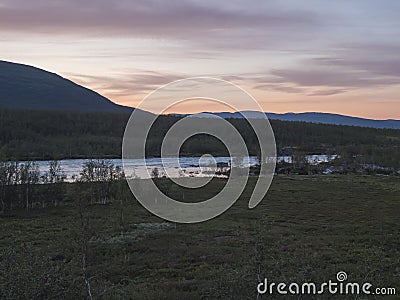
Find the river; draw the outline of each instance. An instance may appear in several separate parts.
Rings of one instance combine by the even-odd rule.
[[[155,168],[159,168],[159,176],[177,177],[184,176],[212,176],[214,168],[210,167],[213,159],[209,157],[179,157],[179,164],[177,164],[176,158],[147,158],[145,165],[140,159],[124,159],[125,173],[128,177],[149,178],[152,170]],[[59,161],[61,167],[67,178],[67,181],[72,181],[73,176],[79,176],[83,164],[89,159],[65,159]],[[308,162],[312,164],[316,164],[324,162],[328,162],[339,157],[336,155],[309,155],[305,157]],[[239,165],[244,167],[256,165],[258,161],[255,156],[241,158],[232,161],[234,165]],[[41,174],[48,171],[50,161],[35,161]],[[214,163],[230,163],[231,157],[214,157]],[[276,162],[281,162],[292,163],[292,156],[278,156]],[[106,159],[106,161],[116,166],[122,167],[122,159]]]

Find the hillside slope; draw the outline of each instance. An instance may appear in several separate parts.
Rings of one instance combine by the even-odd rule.
[[[23,109],[46,110],[66,110],[88,112],[117,112],[130,111],[133,109],[123,106],[117,105],[108,99],[93,91],[77,84],[56,74],[40,69],[31,66],[3,61],[0,61],[0,108]]]

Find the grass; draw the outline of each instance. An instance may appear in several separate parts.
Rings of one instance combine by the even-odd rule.
[[[170,224],[152,215],[134,201],[124,204],[125,232],[121,234],[120,218],[121,208],[118,203],[90,206],[87,212],[90,232],[88,259],[88,269],[95,298],[100,299],[255,299],[257,295],[258,274],[275,282],[322,282],[336,279],[337,272],[345,270],[351,282],[370,282],[375,286],[396,288],[400,293],[400,213],[400,177],[358,176],[276,176],[267,197],[252,211],[246,207],[252,189],[246,189],[241,198],[224,214],[207,222],[195,224]],[[1,219],[0,246],[5,252],[13,248],[23,256],[29,251],[43,258],[52,258],[49,263],[57,269],[59,289],[63,291],[62,297],[86,298],[80,267],[80,244],[81,228],[77,209],[72,203],[61,207],[27,212],[20,211]],[[224,184],[224,180],[214,180],[201,195],[195,190],[185,192],[185,199],[196,200],[210,194],[215,194]],[[333,296],[328,293],[314,297],[307,297],[268,295],[267,299],[355,299],[355,296]],[[398,296],[360,296],[356,299],[398,299]],[[180,189],[169,189],[175,196],[179,197]],[[3,279],[2,288],[9,288]],[[30,267],[20,263],[26,270]]]

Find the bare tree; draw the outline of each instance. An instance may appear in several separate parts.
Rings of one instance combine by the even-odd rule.
[[[58,197],[63,194],[62,185],[65,181],[67,177],[64,172],[59,161],[54,160],[49,163],[49,170],[44,173],[41,177],[42,183],[48,185],[48,190],[47,188],[48,193],[44,193],[42,200],[42,207],[45,208],[45,202],[48,197]],[[54,206],[57,206],[57,198],[54,198],[53,201]]]
[[[116,167],[110,162],[106,160],[89,160],[83,164],[83,167],[78,180],[83,183],[90,183],[91,201],[92,205],[95,200],[97,203],[106,204],[110,200],[112,195],[111,191],[111,187],[113,183],[121,178],[125,178],[121,167]]]
[[[30,206],[30,200],[31,186],[39,183],[39,169],[36,163],[34,162],[25,162],[19,166],[19,177],[20,183],[24,188],[25,200],[26,206],[26,210],[29,210]]]

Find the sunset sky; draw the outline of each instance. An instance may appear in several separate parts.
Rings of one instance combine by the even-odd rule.
[[[148,93],[161,85],[177,79],[195,76],[209,76],[229,80],[250,92],[260,103],[265,111],[282,113],[311,111],[328,112],[381,119],[400,119],[400,0],[382,0],[324,1],[320,0],[250,1],[221,1],[87,0],[0,0],[0,59],[32,65],[51,71],[93,89],[120,104],[134,106]],[[203,106],[193,105],[190,112],[208,110]]]

